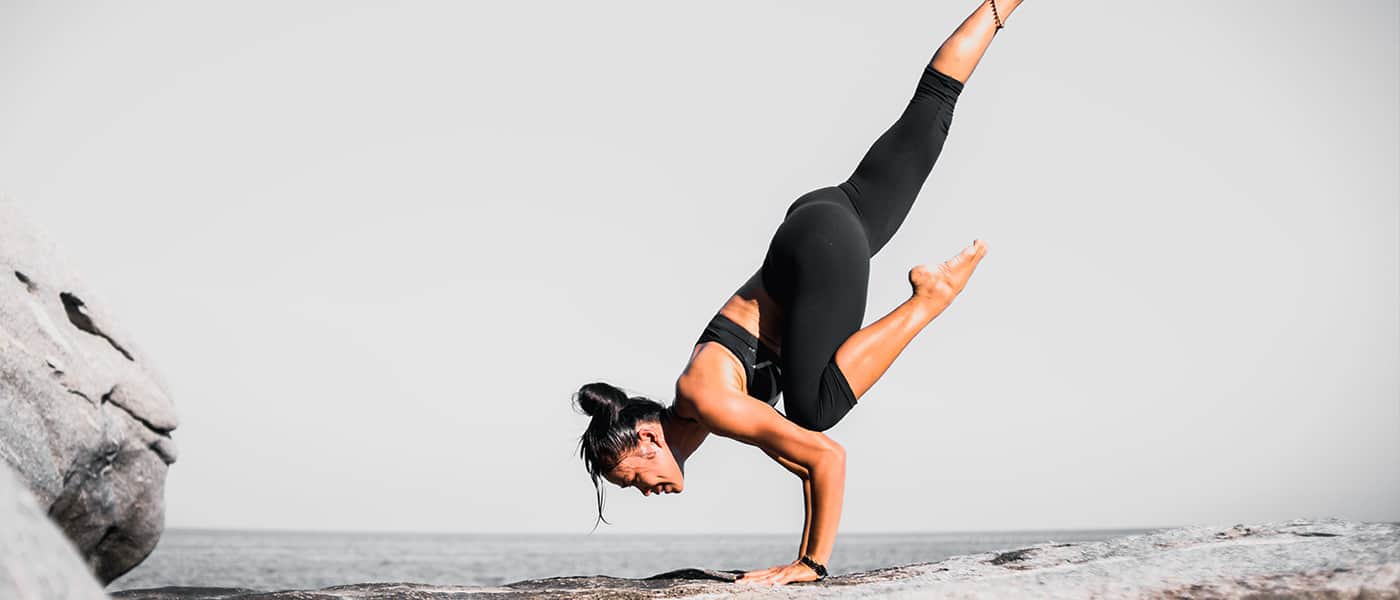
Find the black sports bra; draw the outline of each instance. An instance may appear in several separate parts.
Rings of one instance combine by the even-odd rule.
[[[778,397],[782,390],[781,362],[779,356],[765,345],[761,344],[755,336],[722,314],[717,313],[705,328],[696,345],[710,341],[718,342],[732,353],[745,368],[748,395],[763,401],[776,407]]]

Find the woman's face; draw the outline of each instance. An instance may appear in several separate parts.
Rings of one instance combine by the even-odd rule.
[[[659,426],[649,423],[638,426],[640,443],[617,464],[604,478],[622,488],[634,487],[646,496],[663,493],[680,493],[684,486],[683,475],[664,439]]]

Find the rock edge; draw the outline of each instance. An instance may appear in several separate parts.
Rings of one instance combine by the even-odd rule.
[[[768,588],[732,583],[738,572],[685,568],[642,579],[584,576],[545,578],[489,587],[437,586],[406,583],[363,583],[319,589],[270,592],[246,589],[174,587],[119,591],[113,598],[149,600],[296,600],[465,599],[574,598],[601,599],[692,598],[835,598],[880,596],[898,598],[981,598],[992,597],[1063,598],[1107,597],[1122,598],[1400,598],[1400,523],[1364,523],[1327,519],[1253,525],[1183,527],[1096,542],[1036,545],[827,578],[823,581]]]

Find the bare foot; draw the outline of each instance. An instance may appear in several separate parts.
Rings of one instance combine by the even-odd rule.
[[[924,298],[940,306],[947,306],[964,288],[977,265],[987,252],[987,244],[980,240],[974,240],[973,244],[965,248],[962,252],[931,270],[923,265],[915,266],[908,274],[915,298]]]

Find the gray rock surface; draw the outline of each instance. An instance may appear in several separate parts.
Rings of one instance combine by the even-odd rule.
[[[402,583],[369,583],[299,591],[263,592],[252,590],[203,588],[165,588],[116,592],[113,598],[151,600],[273,600],[486,599],[561,598],[618,599],[665,598],[1195,598],[1400,598],[1400,524],[1300,520],[1249,526],[1194,526],[1088,543],[1050,544],[956,557],[934,563],[924,563],[828,578],[823,581],[768,588],[732,583],[736,572],[684,569],[638,580],[596,576],[549,578],[493,587],[432,586]]]
[[[164,482],[168,465],[175,461],[175,447],[169,434],[178,424],[165,386],[129,334],[104,312],[102,300],[61,262],[53,245],[8,202],[0,198],[0,416],[0,462],[8,463],[48,514],[74,544],[104,584],[139,564],[155,546],[164,526]]]
[[[108,598],[97,583],[72,544],[53,524],[40,508],[26,487],[17,481],[8,467],[0,463],[0,600],[102,600]]]

